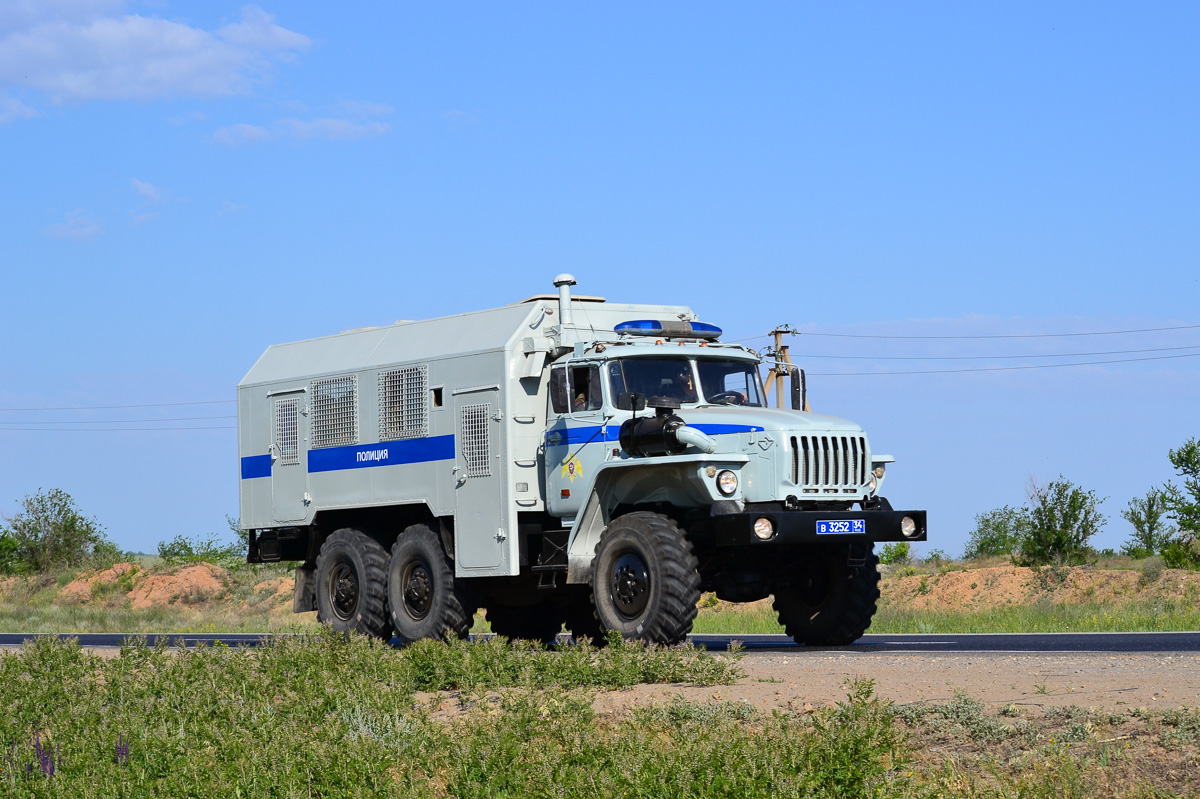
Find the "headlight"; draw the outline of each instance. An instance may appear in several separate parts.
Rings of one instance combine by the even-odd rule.
[[[876,490],[876,482],[874,478],[869,480],[867,487],[869,494],[874,494]]]
[[[876,466],[873,470],[873,474],[878,478],[882,478],[885,473],[885,466],[881,464]]]
[[[753,529],[754,534],[761,540],[767,540],[773,537],[775,533],[775,529],[771,519],[764,517],[760,517],[754,522]]]
[[[901,521],[900,525],[901,533],[908,538],[914,538],[918,533],[915,521],[910,517],[904,516]]]
[[[738,477],[733,471],[727,470],[723,470],[717,475],[716,482],[718,488],[721,493],[728,496],[736,492],[738,485]]]

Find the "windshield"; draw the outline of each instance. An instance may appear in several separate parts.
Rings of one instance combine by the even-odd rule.
[[[756,365],[742,361],[699,359],[696,364],[702,391],[707,402],[717,404],[726,404],[764,407],[759,387],[759,381]]]
[[[615,398],[625,392],[641,394],[649,400],[661,397],[677,400],[681,403],[694,403],[699,401],[691,362],[685,358],[630,358],[610,362],[607,367],[610,384],[611,396]]]
[[[615,399],[622,393],[638,393],[650,400],[657,397],[665,397],[684,403],[696,403],[701,401],[701,393],[707,403],[763,407],[756,365],[745,361],[701,358],[694,363],[686,357],[667,358],[629,358],[609,362],[606,369],[610,385],[610,396]]]

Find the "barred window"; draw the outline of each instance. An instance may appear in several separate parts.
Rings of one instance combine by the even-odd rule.
[[[428,367],[423,365],[379,372],[379,437],[382,441],[428,436],[428,419],[426,399],[428,380]]]
[[[299,464],[298,417],[298,399],[276,399],[275,405],[274,445],[277,456],[277,463],[282,466]]]
[[[460,432],[462,451],[468,477],[490,477],[490,447],[488,421],[490,414],[490,404],[476,404],[461,407]]]
[[[357,375],[351,375],[312,381],[312,449],[356,444],[358,440],[357,405]]]

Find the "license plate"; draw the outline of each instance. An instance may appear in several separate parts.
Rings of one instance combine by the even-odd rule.
[[[844,519],[842,520],[820,520],[816,522],[816,532],[818,535],[825,534],[865,534],[865,519]]]

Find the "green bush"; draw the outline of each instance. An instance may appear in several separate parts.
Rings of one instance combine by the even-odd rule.
[[[1088,540],[1105,525],[1106,520],[1097,507],[1101,500],[1092,492],[1080,488],[1061,477],[1044,486],[1035,484],[1030,489],[1029,527],[1021,538],[1019,550],[1013,561],[1019,565],[1032,566],[1054,563],[1084,563],[1090,551]]]
[[[207,562],[227,568],[232,568],[246,564],[247,542],[239,521],[227,515],[226,522],[230,529],[239,539],[235,542],[223,541],[217,534],[211,533],[202,538],[177,535],[170,540],[158,543],[158,556],[171,565],[190,563]]]
[[[6,531],[0,530],[0,574],[12,574],[17,572],[18,560],[18,547],[14,538]]]
[[[1175,529],[1167,524],[1164,519],[1167,512],[1167,495],[1159,489],[1151,488],[1144,497],[1136,497],[1130,500],[1127,507],[1121,512],[1121,516],[1133,526],[1134,532],[1122,547],[1122,553],[1135,558],[1141,558],[1160,553],[1175,535]]]
[[[1200,439],[1190,439],[1177,449],[1169,451],[1168,458],[1184,481],[1183,489],[1168,483],[1164,489],[1166,509],[1171,518],[1175,520],[1179,528],[1181,540],[1185,545],[1200,538]]]
[[[60,489],[53,489],[48,492],[40,490],[34,495],[28,495],[21,500],[21,512],[6,520],[9,526],[4,536],[11,540],[1,548],[0,563],[8,563],[11,571],[23,573],[42,573],[58,568],[79,566],[106,567],[123,558],[126,554],[108,539],[97,521],[83,515],[70,495]]]
[[[1021,540],[1030,526],[1029,511],[1025,508],[1014,508],[1009,505],[994,510],[979,514],[975,518],[976,527],[971,533],[964,554],[964,559],[974,559],[989,556],[1010,556],[1019,549]]]
[[[1172,540],[1162,549],[1162,557],[1167,567],[1194,570],[1200,570],[1200,544],[1196,541],[1185,542],[1178,540]]]
[[[879,556],[879,563],[889,565],[901,565],[909,563],[911,558],[911,547],[909,542],[895,542],[885,544],[881,549]]]

